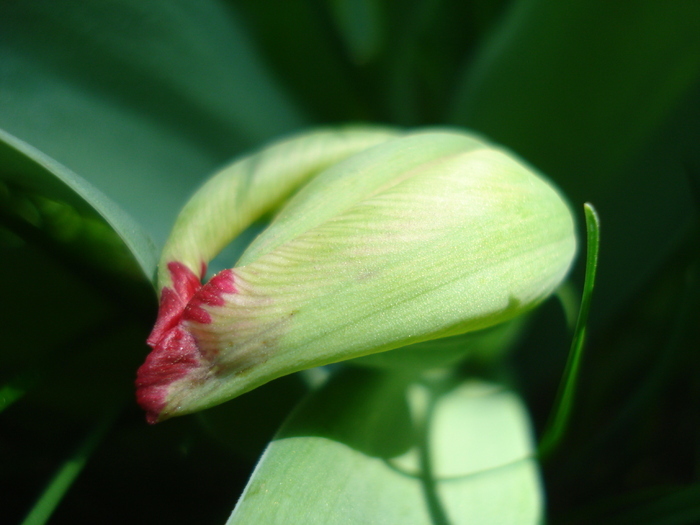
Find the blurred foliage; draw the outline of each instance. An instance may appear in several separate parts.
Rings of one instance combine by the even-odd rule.
[[[466,126],[506,146],[542,170],[565,191],[574,209],[591,200],[601,216],[601,258],[578,394],[565,441],[542,466],[547,519],[552,524],[606,523],[689,524],[698,522],[697,492],[700,481],[699,356],[700,342],[700,4],[695,0],[565,0],[388,0],[301,0],[287,3],[246,0],[63,0],[24,0],[0,5],[0,226],[0,296],[4,302],[0,359],[0,459],[3,522],[19,523],[66,460],[91,449],[50,523],[224,523],[266,444],[304,394],[317,388],[316,372],[282,379],[211,411],[148,428],[133,400],[133,380],[157,306],[150,281],[158,252],[181,205],[199,183],[234,155],[309,125],[361,121],[406,125]],[[535,432],[542,432],[551,410],[571,339],[560,306],[551,300],[535,313],[505,369],[467,363],[454,371],[458,378],[478,376],[516,389],[530,411]],[[260,468],[282,461],[275,452],[308,429],[309,413],[326,410],[311,398],[288,420]],[[347,398],[345,423],[327,415],[328,426],[314,429],[316,437],[343,431],[345,441],[355,439],[346,424],[362,418]],[[375,430],[367,421],[367,436],[405,429],[398,424],[386,430],[379,419]],[[85,441],[114,409],[95,443]],[[346,378],[369,390],[384,383]],[[582,264],[573,275],[576,288],[581,289]],[[379,372],[341,372],[356,377]],[[323,449],[338,458],[346,451]],[[438,511],[431,522],[447,522]]]

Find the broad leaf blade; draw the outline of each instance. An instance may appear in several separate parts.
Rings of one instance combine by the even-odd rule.
[[[542,516],[542,494],[531,443],[527,417],[518,396],[495,385],[469,381],[447,391],[436,385],[412,383],[408,377],[395,374],[352,370],[332,379],[327,386],[310,398],[286,425],[264,454],[228,524],[259,523],[297,523],[352,524],[376,523],[437,524],[486,523],[519,524],[538,523]]]

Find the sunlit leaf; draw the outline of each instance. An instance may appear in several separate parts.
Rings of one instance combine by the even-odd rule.
[[[269,524],[303,523],[346,524],[384,523],[431,524],[493,523],[522,525],[539,523],[543,514],[541,488],[532,448],[528,419],[517,395],[497,385],[470,380],[443,391],[441,382],[413,383],[407,376],[356,370],[332,379],[329,385],[311,397],[280,432],[264,454],[228,524],[264,523]]]

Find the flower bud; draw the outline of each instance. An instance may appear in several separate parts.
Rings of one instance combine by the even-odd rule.
[[[407,134],[373,129],[315,132],[267,148],[228,167],[203,186],[183,210],[164,249],[159,272],[160,312],[148,342],[154,349],[138,372],[137,395],[151,422],[199,410],[228,400],[278,377],[307,368],[482,329],[516,317],[544,300],[565,277],[575,253],[574,223],[569,208],[555,188],[513,155],[469,134],[453,131],[426,131]],[[234,268],[220,272],[203,285],[200,281],[211,258],[255,219],[281,205],[299,185],[301,189],[286,202],[270,225],[251,243]]]

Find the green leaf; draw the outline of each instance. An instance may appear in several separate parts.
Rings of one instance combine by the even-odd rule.
[[[353,62],[357,64],[365,64],[373,59],[380,50],[383,42],[381,8],[377,0],[330,0],[330,12],[335,22],[338,31]]]
[[[385,114],[396,124],[411,126],[444,121],[444,116],[455,89],[454,84],[466,56],[470,56],[475,45],[489,30],[501,7],[506,0],[442,0],[401,3],[399,8],[387,8],[385,2],[383,16],[386,20],[383,53],[373,72],[381,78],[381,109],[378,118],[386,119]],[[375,98],[379,89],[375,88]]]
[[[276,524],[300,523],[353,524],[377,523],[432,524],[492,523],[525,525],[540,523],[543,513],[543,501],[537,467],[533,454],[528,418],[518,396],[498,385],[471,380],[452,386],[443,378],[419,382],[398,374],[349,369],[307,400],[270,445],[258,465],[227,525],[255,523]]]
[[[47,523],[54,511],[83,469],[95,449],[102,440],[113,424],[119,411],[112,407],[103,414],[73,454],[65,460],[47,486],[22,523],[22,525],[42,525]]]
[[[694,483],[687,486],[663,489],[659,489],[653,493],[648,493],[639,494],[639,500],[637,505],[633,506],[608,518],[611,513],[609,508],[605,517],[596,517],[596,521],[604,525],[696,525],[700,519],[700,484]]]
[[[78,232],[65,232],[66,229],[80,229],[78,222],[100,217],[119,238],[128,250],[127,254],[137,262],[144,277],[150,281],[155,273],[157,257],[155,246],[149,237],[137,223],[110,199],[85,180],[51,158],[29,145],[0,129],[0,180],[11,186],[5,186],[12,193],[10,187],[35,200],[18,197],[14,203],[12,194],[6,196],[6,214],[12,214],[11,208],[15,208],[14,214],[22,215],[22,211],[17,210],[18,202],[27,207],[23,217],[30,222],[43,221],[45,227],[53,227],[59,240],[79,236]],[[99,223],[81,225],[85,228],[90,227],[103,237],[109,237],[111,233],[108,229],[99,229]],[[109,256],[126,258],[119,251],[119,246],[114,246]],[[124,260],[124,273],[130,272],[128,261]],[[36,218],[27,217],[27,213],[36,214]],[[98,242],[98,237],[93,236],[93,241]],[[99,239],[103,243],[111,242]]]
[[[0,322],[5,343],[0,354],[3,403],[8,405],[31,391],[39,391],[40,404],[54,402],[63,409],[91,410],[91,404],[109,400],[124,384],[130,389],[131,377],[142,349],[140,342],[145,336],[142,324],[152,315],[154,294],[152,282],[157,254],[152,241],[137,223],[101,192],[59,163],[0,129],[0,273],[10,277],[0,281],[0,295],[11,301],[12,313]],[[116,333],[126,336],[118,345],[103,348],[102,342]],[[126,328],[126,318],[138,327]]]
[[[586,219],[587,237],[586,273],[580,307],[567,362],[550,420],[541,440],[539,450],[541,458],[550,455],[562,440],[574,407],[574,398],[576,391],[586,337],[588,318],[591,304],[598,264],[600,237],[600,223],[597,213],[591,204],[585,203],[584,208]]]
[[[265,68],[233,10],[214,0],[174,0],[143,2],[135,0],[100,2],[27,0],[6,5],[0,18],[0,89],[0,118],[3,128],[85,177],[111,196],[147,228],[157,241],[163,241],[180,205],[197,182],[238,151],[304,125],[304,121]]]
[[[196,419],[213,438],[228,449],[254,463],[260,456],[291,411],[309,390],[309,386],[303,381],[303,373],[282,377],[230,402],[222,404],[197,414]]]
[[[26,372],[22,375],[14,378],[0,387],[0,412],[1,412],[23,397],[26,393],[37,381],[39,374],[36,370],[31,372]]]
[[[654,0],[630,0],[612,3],[605,0],[576,0],[565,3],[542,0],[520,0],[514,2],[495,33],[485,41],[465,75],[451,118],[454,122],[469,125],[512,147],[562,182],[580,189],[616,175],[621,165],[627,163],[700,77],[700,4],[692,1],[678,1],[672,9]],[[597,38],[588,38],[594,29]],[[584,144],[585,155],[580,154]]]

